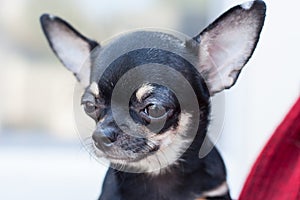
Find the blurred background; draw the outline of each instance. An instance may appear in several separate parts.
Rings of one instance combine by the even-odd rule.
[[[136,28],[152,27],[177,30],[191,36],[196,35],[214,19],[230,7],[243,2],[239,0],[128,0],[124,1],[112,0],[108,1],[100,0],[62,0],[1,0],[0,15],[0,199],[63,199],[96,199],[99,194],[106,167],[96,162],[84,149],[77,134],[73,114],[73,94],[75,79],[70,72],[64,69],[50,49],[40,28],[39,17],[43,12],[57,15],[67,20],[88,37],[103,41],[121,32]],[[267,17],[260,41],[253,57],[243,71],[236,85],[230,90],[226,91],[226,110],[224,127],[218,145],[227,165],[229,183],[233,197],[237,198],[244,181],[254,161],[261,149],[300,93],[300,70],[298,58],[300,42],[300,27],[296,20],[300,18],[299,6],[300,2],[292,0],[280,1],[265,0],[268,6]]]

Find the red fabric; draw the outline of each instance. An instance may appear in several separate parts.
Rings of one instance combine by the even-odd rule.
[[[241,200],[300,200],[300,99],[299,97],[296,103],[272,136],[256,161],[246,181],[239,198]]]

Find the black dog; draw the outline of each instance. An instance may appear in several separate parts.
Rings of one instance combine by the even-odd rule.
[[[214,148],[203,158],[199,158],[199,151],[206,136],[207,128],[209,124],[210,102],[210,97],[217,93],[234,85],[242,69],[253,53],[258,41],[264,22],[266,7],[264,2],[257,0],[232,8],[221,16],[198,35],[191,39],[184,38],[168,33],[147,30],[143,31],[136,31],[124,34],[101,46],[96,42],[85,37],[60,18],[45,14],[41,18],[42,27],[52,49],[65,66],[74,73],[80,83],[86,88],[82,98],[82,103],[87,114],[94,119],[97,125],[92,137],[93,141],[94,152],[97,156],[107,158],[111,164],[106,176],[100,200],[139,200],[170,199],[174,200],[205,199],[230,199],[229,191],[226,181],[226,172],[224,164],[218,151]]]

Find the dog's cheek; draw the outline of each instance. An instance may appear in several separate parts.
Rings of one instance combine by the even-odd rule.
[[[126,154],[134,154],[145,153],[146,148],[145,148],[147,140],[144,138],[140,138],[128,135],[129,134],[120,134],[120,136],[118,137],[115,145]]]
[[[162,149],[166,148],[171,145],[176,146],[180,146],[181,144],[181,140],[178,138],[183,138],[187,136],[188,129],[190,122],[191,124],[191,119],[192,115],[188,113],[181,113],[176,127],[173,127],[171,128],[167,131],[161,134],[156,135],[154,138],[155,141],[160,145],[160,149]],[[180,148],[175,148],[174,151],[178,149]]]

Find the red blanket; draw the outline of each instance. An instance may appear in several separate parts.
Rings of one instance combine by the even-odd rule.
[[[296,103],[272,136],[256,161],[246,181],[239,198],[241,200],[300,200],[300,99],[299,97]]]

